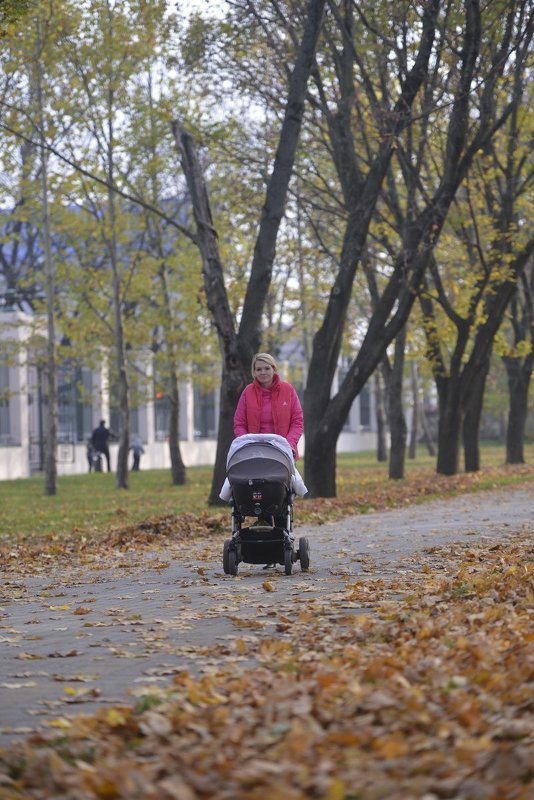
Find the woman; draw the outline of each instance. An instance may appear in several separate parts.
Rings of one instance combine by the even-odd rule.
[[[240,396],[234,416],[234,436],[258,433],[273,433],[284,437],[288,442],[293,452],[294,458],[299,459],[297,446],[303,432],[303,413],[297,393],[291,384],[280,379],[275,359],[269,353],[257,353],[252,360],[252,370],[253,382],[247,385]]]

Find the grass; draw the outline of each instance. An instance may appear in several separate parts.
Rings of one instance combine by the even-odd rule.
[[[152,518],[191,512],[197,516],[208,512],[207,499],[211,484],[212,472],[210,467],[188,468],[186,486],[171,486],[170,470],[147,470],[129,474],[130,489],[116,490],[114,474],[98,473],[58,477],[58,494],[52,497],[44,496],[44,481],[42,475],[26,479],[0,482],[1,538],[37,537],[76,532],[92,534],[137,523]],[[416,460],[406,461],[406,478],[402,481],[389,481],[387,463],[378,463],[374,452],[342,454],[338,457],[337,476],[338,497],[336,501],[310,501],[299,506],[298,514],[301,521],[322,521],[324,516],[340,516],[357,511],[364,512],[370,508],[390,507],[403,502],[425,500],[442,495],[445,487],[448,494],[477,489],[497,488],[534,479],[534,471],[526,467],[503,468],[504,452],[503,446],[485,445],[482,450],[482,470],[466,482],[437,480],[434,458],[421,451]],[[526,461],[534,464],[534,443],[525,448]],[[299,471],[304,472],[303,462],[299,462]]]
[[[129,474],[129,490],[117,490],[115,482],[115,474],[107,472],[58,477],[56,496],[45,496],[44,491],[44,478],[40,474],[27,479],[0,482],[0,507],[2,511],[1,531],[3,536],[58,534],[75,531],[85,532],[132,524],[156,515],[162,516],[190,511],[199,512],[206,509],[207,496],[210,488],[212,471],[210,467],[197,467],[187,470],[187,486],[172,486],[169,470],[147,470]]]

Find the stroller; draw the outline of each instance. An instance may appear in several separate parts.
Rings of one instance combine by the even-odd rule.
[[[237,575],[239,562],[254,564],[283,564],[286,575],[291,575],[294,562],[299,561],[303,571],[309,570],[310,550],[307,537],[300,537],[297,550],[293,533],[293,501],[296,493],[302,495],[306,493],[306,488],[295,468],[290,446],[284,438],[273,434],[256,434],[238,437],[232,444],[227,461],[227,479],[221,491],[221,497],[232,502],[232,538],[225,541],[223,551],[223,567],[226,574]],[[246,517],[256,517],[256,522],[248,527],[242,527]]]

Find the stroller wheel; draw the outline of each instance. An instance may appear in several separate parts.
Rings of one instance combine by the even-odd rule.
[[[237,553],[235,549],[230,549],[228,558],[229,574],[234,575],[234,576],[238,574],[238,568]]]
[[[301,566],[301,571],[306,571],[309,569],[310,559],[310,548],[309,541],[307,537],[299,537],[299,549],[298,554]]]
[[[284,559],[285,575],[292,575],[293,557],[293,553],[294,553],[293,549],[285,549],[284,554]]]
[[[224,541],[223,554],[223,567],[225,574],[238,575],[238,566],[237,553],[235,547],[232,546],[232,539],[228,539]]]
[[[224,543],[223,550],[223,568],[225,574],[230,574],[229,553],[230,551],[231,539],[227,539]]]

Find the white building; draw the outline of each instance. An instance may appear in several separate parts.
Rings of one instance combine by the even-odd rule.
[[[43,371],[32,351],[32,332],[36,319],[20,311],[0,311],[0,480],[23,478],[43,469],[46,409],[46,384]],[[112,430],[117,431],[118,417],[111,404],[107,364],[97,371],[75,365],[60,366],[58,373],[58,474],[80,474],[88,471],[87,440],[102,418]],[[213,464],[215,458],[218,411],[218,391],[204,391],[191,380],[180,384],[180,449],[186,467]],[[141,438],[145,452],[142,458],[142,469],[171,468],[168,441],[168,406],[165,398],[154,395],[131,409],[131,434]],[[338,442],[338,452],[370,450],[376,447],[376,429],[371,394],[365,390],[355,401]],[[116,467],[117,445],[112,443],[110,448],[112,468]]]

